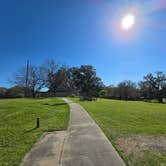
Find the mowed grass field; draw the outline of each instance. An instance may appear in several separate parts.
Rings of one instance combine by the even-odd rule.
[[[136,166],[138,165],[141,166],[145,165],[150,166],[166,166],[166,105],[164,104],[153,103],[149,103],[138,101],[123,101],[104,99],[99,99],[96,101],[88,102],[90,101],[81,101],[73,97],[72,100],[78,103],[83,106],[102,129],[108,138],[110,139],[114,146],[119,152],[125,161],[127,165]]]
[[[0,102],[0,166],[18,166],[21,160],[24,156],[30,149],[32,146],[42,134],[43,132],[57,130],[62,130],[66,129],[68,125],[69,115],[69,109],[68,105],[64,103],[61,99],[55,98],[49,98],[47,99],[1,99]],[[41,126],[39,129],[36,129],[36,118],[40,116]]]

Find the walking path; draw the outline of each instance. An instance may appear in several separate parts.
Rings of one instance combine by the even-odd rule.
[[[25,158],[21,166],[45,166],[43,165],[52,166],[109,166],[125,166],[123,161],[118,154],[110,142],[106,137],[102,131],[85,110],[79,105],[68,100],[64,97],[64,101],[68,103],[70,107],[70,119],[68,131],[58,134],[58,132],[54,132],[50,138],[47,136],[43,139],[43,143],[39,142]]]
[[[70,115],[69,134],[65,143],[62,164],[64,166],[122,166],[126,165],[124,163],[110,142],[98,126],[92,119],[86,111],[79,105],[75,103],[71,102],[66,99],[64,99],[70,106],[71,110]]]

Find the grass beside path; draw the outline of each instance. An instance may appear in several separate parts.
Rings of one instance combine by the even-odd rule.
[[[143,166],[141,165],[156,166],[160,165],[165,166],[166,164],[166,105],[162,104],[141,102],[139,101],[123,101],[103,99],[99,99],[96,101],[91,102],[87,101],[79,101],[79,99],[73,98],[70,99],[78,103],[84,107],[87,111],[99,125],[107,136],[111,141],[124,159],[128,165],[136,165]]]
[[[24,157],[25,153],[29,151],[32,146],[41,135],[44,131],[62,130],[66,129],[68,125],[69,115],[69,109],[68,105],[64,103],[61,99],[55,98],[50,98],[46,99],[1,99],[0,102],[0,165],[9,166],[18,166],[22,158]],[[39,129],[36,129],[36,118],[40,116],[41,126]]]

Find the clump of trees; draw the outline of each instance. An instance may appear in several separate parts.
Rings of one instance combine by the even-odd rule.
[[[111,86],[107,87],[108,95],[109,98],[123,100],[138,100],[140,97],[139,88],[138,90],[137,84],[129,80],[127,81],[120,82],[117,86]]]
[[[24,95],[25,89],[22,87],[15,86],[11,88],[8,88],[0,87],[0,98],[19,98],[26,97]]]
[[[19,89],[23,89],[23,96],[26,97],[32,97],[34,98],[38,96],[43,88],[47,88],[48,90],[47,96],[56,96],[57,90],[60,87],[62,87],[72,95],[77,95],[81,96],[82,99],[91,100],[96,97],[98,97],[100,89],[104,86],[100,78],[96,75],[96,71],[93,66],[89,65],[83,65],[79,67],[72,67],[70,68],[66,66],[58,64],[56,61],[52,60],[47,60],[45,63],[39,66],[32,65],[24,66],[17,71],[14,75],[12,82],[15,86],[21,88]]]

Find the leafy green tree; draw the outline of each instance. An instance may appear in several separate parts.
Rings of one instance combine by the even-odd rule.
[[[101,91],[100,89],[99,96],[102,98],[106,98],[108,95],[108,93],[106,89],[102,89]]]
[[[73,81],[75,86],[79,92],[83,99],[92,100],[93,97],[97,97],[99,94],[99,90],[100,92],[101,88],[103,85],[100,78],[98,77],[97,77],[95,69],[90,65],[83,65],[79,68],[75,67],[71,69],[72,75],[72,81]]]
[[[144,80],[139,83],[139,84],[141,91],[142,94],[144,98],[153,99],[158,99],[158,100],[161,104],[163,101],[163,99],[166,95],[166,74],[165,76],[164,72],[159,71],[152,74],[153,73],[147,74],[148,75],[144,76]]]

